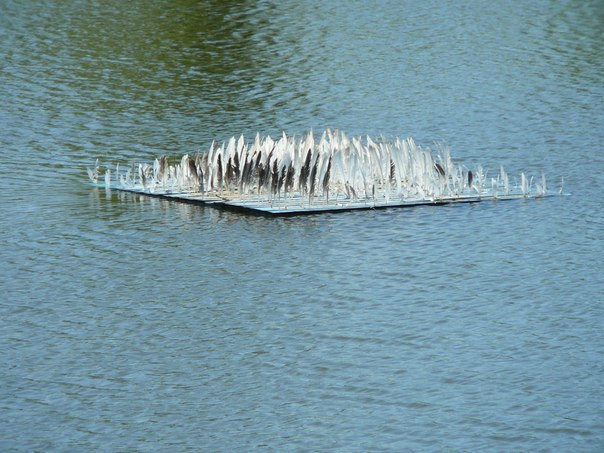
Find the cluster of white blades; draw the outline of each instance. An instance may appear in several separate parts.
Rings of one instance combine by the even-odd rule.
[[[312,131],[300,139],[283,134],[276,142],[268,136],[262,139],[257,133],[254,142],[247,142],[242,135],[218,146],[213,143],[208,151],[194,156],[186,155],[174,162],[164,155],[151,164],[133,164],[121,172],[118,165],[113,178],[109,169],[105,173],[105,186],[140,193],[201,202],[218,202],[271,212],[331,210],[457,201],[491,198],[546,196],[545,176],[533,189],[531,181],[522,173],[519,184],[512,187],[505,171],[501,168],[496,177],[487,178],[487,173],[480,167],[470,170],[452,162],[448,148],[439,146],[435,156],[430,149],[420,147],[410,138],[391,141],[347,137],[343,132],[326,130],[317,142]],[[96,183],[100,180],[98,163],[94,169],[88,169],[90,179]]]

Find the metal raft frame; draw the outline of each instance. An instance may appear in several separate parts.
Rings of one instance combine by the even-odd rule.
[[[270,217],[281,217],[365,210],[397,208],[406,208],[422,206],[438,206],[454,204],[476,203],[486,201],[500,201],[547,198],[557,195],[556,193],[526,194],[519,192],[502,195],[484,194],[452,196],[430,199],[411,198],[400,200],[349,199],[345,198],[329,203],[320,199],[308,201],[308,197],[292,196],[286,200],[280,199],[269,202],[263,198],[229,199],[224,197],[192,192],[151,191],[140,188],[129,188],[111,187],[104,184],[94,184],[95,186],[143,196],[158,198],[183,203],[207,206],[220,209]]]

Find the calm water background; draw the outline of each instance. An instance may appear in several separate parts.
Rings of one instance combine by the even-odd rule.
[[[319,450],[600,451],[604,448],[604,181],[604,3],[600,1],[389,2],[247,1],[27,1],[0,1],[0,291],[0,450],[143,451]],[[340,214],[284,219],[259,218],[99,190],[88,186],[85,170],[97,158],[110,165],[194,152],[236,134],[299,134],[337,127],[351,134],[414,137],[422,146],[446,141],[457,161],[472,166],[479,162],[494,173],[502,163],[511,175],[546,173],[551,189],[563,188],[573,195],[542,200]]]

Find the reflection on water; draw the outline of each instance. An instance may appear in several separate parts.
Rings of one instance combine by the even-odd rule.
[[[599,451],[604,444],[601,389],[603,384],[602,285],[601,145],[604,141],[603,8],[601,1],[456,4],[437,2],[344,2],[90,1],[52,2],[7,0],[0,3],[0,171],[1,314],[0,450],[248,450],[252,448],[318,450],[521,450]],[[235,134],[297,134],[329,127],[372,136],[413,136],[421,146],[444,140],[463,164],[484,164],[493,175],[502,163],[510,174],[545,172],[553,187],[563,177],[572,196],[542,200],[275,219],[248,216],[88,187],[85,170],[98,157],[104,165],[149,160],[159,155],[192,153]]]

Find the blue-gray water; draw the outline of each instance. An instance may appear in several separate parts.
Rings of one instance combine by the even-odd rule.
[[[604,4],[600,1],[340,2],[104,1],[0,1],[0,404],[0,451],[284,451],[602,451],[604,447],[604,156]],[[571,196],[534,200],[323,215],[288,219],[259,218],[90,188],[84,169],[97,159],[112,164],[194,152],[236,134],[297,134],[337,127],[351,134],[414,137],[421,146],[446,141],[457,163],[481,164],[495,174],[502,163],[510,175],[545,173],[553,191],[562,183]]]

